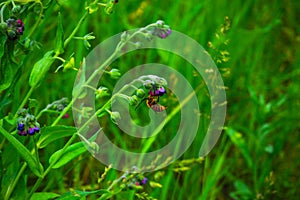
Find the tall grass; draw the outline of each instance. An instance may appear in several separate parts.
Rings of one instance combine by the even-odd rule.
[[[91,42],[92,47],[111,36],[125,30],[144,26],[161,18],[174,29],[192,37],[211,53],[222,75],[226,87],[228,105],[225,128],[214,150],[200,162],[192,162],[187,170],[176,170],[176,163],[159,171],[164,175],[157,177],[158,172],[147,174],[148,178],[160,183],[162,187],[153,188],[148,185],[143,189],[155,199],[202,199],[297,199],[299,182],[297,178],[299,165],[299,127],[300,58],[299,43],[300,39],[299,18],[297,12],[300,8],[300,2],[286,0],[272,2],[251,0],[230,2],[222,0],[213,1],[205,0],[197,2],[193,1],[161,1],[157,0],[127,1],[120,0],[113,14],[107,16],[103,11],[91,14],[79,29],[78,37],[92,31],[97,38]],[[44,20],[32,37],[43,45],[40,49],[36,49],[28,56],[24,56],[23,69],[11,93],[1,95],[1,118],[10,112],[14,114],[29,88],[27,84],[32,66],[46,51],[50,50],[56,35],[57,14],[59,9],[63,17],[64,33],[70,33],[84,11],[84,4],[74,1],[60,1],[61,7],[51,4],[44,16]],[[62,194],[72,189],[83,190],[100,189],[96,179],[104,172],[104,166],[88,154],[86,154],[64,167],[50,172],[37,191],[50,191]],[[72,90],[77,71],[72,71],[53,73],[60,62],[55,61],[47,78],[32,95],[31,99],[38,99],[41,109],[49,103],[64,97],[72,98]],[[175,55],[163,60],[164,52],[143,51],[138,55],[130,54],[112,64],[118,67],[123,74],[135,65],[151,62],[157,62],[171,66],[185,76],[195,89],[202,81],[200,76],[194,76],[194,68]],[[197,158],[203,135],[207,130],[211,105],[205,94],[206,90],[204,86],[198,93],[198,100],[203,113],[197,136],[191,146],[179,160],[185,160]],[[136,150],[134,144],[127,144],[121,133],[107,117],[101,122],[117,144],[125,148]],[[69,44],[64,54],[66,58],[74,52],[76,66],[81,66],[82,60],[89,52],[79,40]],[[231,22],[230,29],[223,37],[229,40],[228,45],[223,45],[216,36],[227,15]],[[63,147],[64,141],[49,145],[45,151],[40,152],[41,162],[45,163],[56,150]],[[121,173],[111,169],[99,186],[106,189]],[[2,159],[15,155],[10,143],[1,143]],[[153,142],[154,148],[167,144],[172,133],[166,131],[167,136],[161,135]],[[217,63],[217,54],[221,49],[230,52],[229,61]],[[137,199],[132,190],[117,195],[113,199]],[[175,116],[165,129],[173,131],[172,127],[177,127],[181,116]],[[57,116],[43,115],[40,120],[40,124],[50,124]],[[20,180],[17,187],[32,187],[35,181],[34,176],[27,182]],[[4,161],[3,165],[21,165],[11,158]],[[114,87],[114,83],[104,79],[103,83],[110,89]],[[177,103],[170,99],[164,101],[171,107]],[[72,125],[72,119],[67,119],[59,123]],[[216,45],[217,49],[209,48],[208,41]],[[139,120],[139,114],[132,117]],[[30,141],[22,141],[31,145]],[[9,178],[1,181],[11,181]],[[97,197],[91,195],[91,200]]]

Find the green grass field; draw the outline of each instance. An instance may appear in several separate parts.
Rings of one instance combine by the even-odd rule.
[[[113,5],[111,14],[105,13],[105,7],[97,6],[98,10],[89,14],[86,8],[93,12],[95,8],[89,4],[95,1],[55,0],[0,0],[1,23],[13,15],[23,20],[25,28],[23,34],[11,41],[5,28],[0,30],[0,56],[1,60],[0,89],[0,179],[1,199],[157,199],[161,200],[170,199],[228,200],[297,199],[300,194],[299,174],[300,126],[300,102],[299,98],[300,88],[300,2],[291,0],[279,1],[260,1],[253,0],[240,1],[210,0],[197,1],[121,0]],[[185,77],[196,92],[201,114],[197,135],[189,148],[179,159],[167,167],[140,175],[149,179],[144,186],[137,187],[129,185],[136,179],[128,174],[125,181],[119,180],[123,173],[117,170],[107,168],[82,147],[80,138],[76,133],[72,112],[71,104],[63,104],[63,110],[41,111],[49,104],[65,97],[71,100],[74,84],[78,71],[71,69],[67,69],[67,65],[79,69],[92,49],[108,38],[123,31],[147,26],[161,19],[174,30],[191,37],[206,49],[218,67],[226,88],[227,110],[225,122],[221,136],[211,152],[201,159],[197,155],[210,121],[211,104],[203,79],[190,64],[180,57],[162,51],[150,50],[142,50],[124,55],[112,63],[109,67],[118,69],[122,76],[133,67],[147,63],[161,63],[172,67]],[[112,120],[108,113],[104,112],[103,116],[98,116],[99,122],[109,139],[120,147],[135,152],[156,150],[166,145],[175,135],[181,119],[179,112],[174,115],[153,141],[139,140],[126,135]],[[28,108],[29,112],[37,118],[41,131],[33,137],[28,136],[24,137],[17,134],[17,113],[20,108]],[[131,116],[137,124],[144,125],[149,123],[150,118],[146,115],[149,109],[144,103],[136,110],[131,106]],[[37,78],[32,75],[37,62],[50,50],[54,50],[53,59],[49,65],[45,61],[40,67],[44,69],[50,67],[41,78],[42,69],[38,69]],[[166,94],[159,103],[167,106],[167,115],[177,107],[178,101],[175,96]],[[100,85],[107,87],[111,93],[117,81],[108,75],[104,75]],[[95,38],[89,41],[91,46],[88,50],[80,38],[92,32]],[[101,109],[109,101],[110,95],[96,100],[96,108]],[[20,11],[12,14],[13,5],[22,7]],[[168,85],[177,84],[175,79],[170,78]],[[64,70],[60,69],[55,72],[65,59]],[[38,85],[28,80],[39,79]],[[65,151],[60,155],[54,153],[61,149]],[[68,118],[61,118],[66,113],[70,114]],[[84,21],[80,21],[84,15]]]

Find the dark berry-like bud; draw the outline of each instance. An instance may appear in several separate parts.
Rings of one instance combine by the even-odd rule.
[[[22,136],[26,136],[27,135],[26,131],[18,131],[18,135]]]
[[[20,19],[16,19],[18,20],[11,18],[10,18],[6,20],[7,26],[7,34],[9,38],[9,39],[14,40],[18,39],[18,36],[23,34],[24,30],[24,24],[22,20]]]
[[[61,118],[69,118],[69,114],[67,113]]]

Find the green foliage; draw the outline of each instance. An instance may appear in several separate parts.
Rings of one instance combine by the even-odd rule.
[[[299,106],[300,78],[299,22],[297,18],[300,5],[298,1],[284,1],[268,2],[247,0],[241,2],[235,1],[230,3],[224,0],[195,2],[191,1],[164,1],[156,0],[128,1],[118,0],[96,1],[56,0],[43,1],[37,0],[9,0],[0,2],[1,19],[0,42],[0,180],[1,199],[163,199],[240,199],[296,199],[300,194],[298,189],[299,163]],[[135,187],[131,185],[136,177],[129,173],[124,175],[126,179],[118,171],[104,166],[87,153],[84,144],[78,141],[78,133],[74,125],[71,112],[72,101],[68,102],[62,109],[48,110],[47,105],[64,97],[71,99],[72,95],[82,98],[86,97],[90,91],[95,91],[99,123],[112,142],[122,148],[138,152],[147,152],[164,146],[174,137],[180,121],[180,106],[175,95],[169,93],[161,100],[161,104],[168,106],[167,125],[156,135],[148,140],[134,140],[116,127],[118,120],[124,120],[118,113],[110,111],[112,92],[118,79],[133,67],[142,64],[155,62],[171,66],[185,77],[193,88],[200,88],[197,92],[201,119],[197,136],[191,146],[178,161],[159,171],[143,174],[150,180],[146,185]],[[191,37],[205,48],[217,64],[224,81],[227,93],[227,113],[226,126],[220,139],[211,153],[204,158],[198,158],[199,149],[210,120],[211,106],[202,77],[183,59],[163,51],[137,50],[119,58],[110,64],[109,71],[103,65],[96,74],[101,72],[105,74],[100,87],[94,88],[86,88],[87,74],[93,74],[84,59],[92,49],[107,38],[125,30],[142,27],[159,19],[164,20],[170,27]],[[41,126],[40,133],[34,136],[22,137],[16,134],[16,113],[21,108],[28,108],[36,117]],[[134,107],[139,103],[138,98],[145,98],[147,92],[138,90],[127,99],[131,106],[131,114],[134,121],[143,125],[148,123],[148,108],[144,102],[139,106],[139,110],[135,112]],[[6,32],[7,27],[6,20],[10,18],[21,19],[25,25],[24,33],[11,41]],[[88,105],[80,105],[81,120],[74,123],[80,123],[90,119],[92,108]],[[94,142],[102,138],[95,134],[87,143],[95,152],[103,150]],[[168,85],[181,84],[172,76]],[[127,42],[131,37],[124,33],[122,40]],[[142,47],[142,43],[133,43],[136,48]],[[81,75],[76,77],[78,68]],[[108,47],[106,52],[110,52],[112,47]],[[73,86],[76,79],[78,84]],[[87,126],[82,129],[93,128]]]
[[[73,160],[88,150],[86,148],[83,143],[84,142],[78,142],[67,147],[62,156],[62,150],[59,150],[52,155],[49,160],[50,165],[54,163],[56,163],[51,167],[54,168],[59,168],[63,166],[69,162]]]

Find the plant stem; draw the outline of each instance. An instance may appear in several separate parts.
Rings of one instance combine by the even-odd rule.
[[[24,162],[16,177],[13,182],[8,188],[4,198],[4,200],[9,200],[9,198],[14,189],[20,178],[27,166],[27,165],[26,161],[25,164]]]
[[[88,15],[88,11],[86,11],[79,21],[77,25],[73,31],[70,35],[65,41],[64,43],[64,47],[68,45],[68,44],[77,32],[79,29],[81,25],[87,16]]]
[[[77,135],[76,132],[68,141],[62,149],[61,151],[56,158],[48,167],[43,174],[43,176],[39,178],[38,179],[31,190],[28,196],[27,195],[27,199],[30,199],[33,194],[38,188],[40,184],[42,181],[51,170],[52,168],[64,153],[67,148],[75,139]]]
[[[39,14],[39,18],[38,19],[34,25],[33,28],[32,27],[29,33],[28,32],[27,38],[31,38],[30,37],[35,31],[41,20],[43,15],[42,16],[43,10],[44,8],[42,3],[38,1],[39,2],[35,2],[37,3],[41,6],[41,10]]]
[[[15,119],[17,116],[18,111],[24,107],[27,101],[33,92],[35,88],[33,87],[31,87],[29,91],[25,97],[24,98],[22,102],[18,108],[14,116]]]

